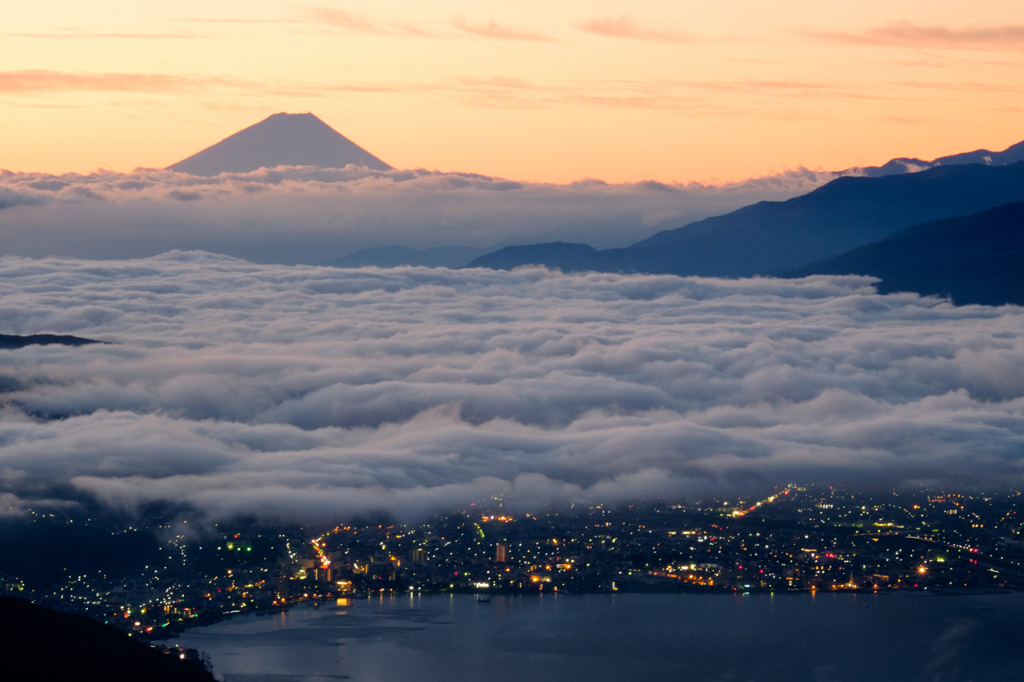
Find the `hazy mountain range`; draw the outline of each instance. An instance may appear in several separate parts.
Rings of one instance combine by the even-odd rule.
[[[942,166],[917,173],[878,177],[841,177],[805,195],[782,202],[761,202],[732,212],[659,233],[625,248],[596,251],[588,248],[567,248],[565,244],[510,246],[472,261],[469,266],[507,268],[528,264],[541,264],[566,270],[590,270],[735,277],[773,274],[810,263],[888,237],[901,229],[932,220],[969,214],[1004,204],[1024,200],[1024,162],[1003,166],[968,165]]]
[[[761,202],[722,216],[714,217],[662,232],[622,249],[597,250],[583,243],[556,242],[509,246],[464,259],[475,250],[467,247],[437,247],[424,251],[399,246],[373,247],[324,264],[343,267],[415,265],[457,267],[462,266],[508,268],[528,264],[541,264],[570,271],[584,270],[728,276],[772,274],[872,242],[918,222],[964,214],[1021,199],[1019,173],[963,169],[975,165],[995,168],[1024,162],[1024,141],[999,152],[982,149],[927,161],[914,158],[896,158],[880,166],[850,168],[836,174],[839,178],[808,195],[785,202]],[[912,177],[931,170],[921,178]]]

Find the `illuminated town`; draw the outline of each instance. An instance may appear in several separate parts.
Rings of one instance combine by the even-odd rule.
[[[140,539],[136,566],[112,544],[109,555],[76,568],[52,566],[51,578],[36,571],[18,573],[5,564],[3,590],[64,611],[80,612],[144,637],[156,637],[237,613],[284,608],[292,604],[386,593],[471,592],[485,600],[490,593],[679,592],[736,592],[932,590],[942,592],[980,593],[1024,587],[1024,552],[1020,492],[985,495],[927,491],[864,495],[833,487],[788,485],[756,500],[712,500],[687,504],[647,503],[617,507],[586,506],[511,513],[500,498],[476,503],[467,509],[408,525],[379,521],[341,525],[327,530],[240,523],[192,535],[186,519],[113,527],[111,519],[67,518],[37,513],[30,523],[42,535],[74,525],[122,544],[143,537],[162,538],[147,550]]]

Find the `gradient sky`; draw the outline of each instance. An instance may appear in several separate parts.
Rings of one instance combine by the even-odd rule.
[[[566,182],[590,176],[616,182],[650,178],[665,181],[730,181],[803,166],[829,170],[882,162],[894,156],[933,157],[982,147],[997,150],[1024,139],[1024,5],[1018,0],[864,0],[846,4],[807,0],[690,2],[674,0],[522,0],[503,2],[383,0],[376,3],[189,0],[166,2],[38,0],[5,8],[0,44],[0,169],[55,172],[166,166],[276,111],[311,112],[395,167],[469,171],[531,181]]]

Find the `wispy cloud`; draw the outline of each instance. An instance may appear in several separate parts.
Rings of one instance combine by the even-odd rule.
[[[26,97],[46,93],[83,91],[142,92],[179,96],[220,90],[263,96],[321,98],[343,93],[371,95],[407,95],[417,93],[448,98],[481,107],[531,109],[575,105],[690,112],[698,115],[780,117],[790,119],[801,114],[789,104],[795,98],[892,101],[904,100],[907,88],[937,92],[982,92],[1015,93],[1024,87],[988,84],[982,82],[896,81],[888,83],[826,82],[807,80],[674,80],[662,79],[562,81],[533,80],[497,75],[488,78],[455,76],[429,81],[374,81],[318,82],[291,80],[257,81],[214,75],[159,73],[104,73],[22,70],[0,72],[0,93]],[[762,98],[752,105],[746,98],[750,94]],[[766,99],[779,102],[774,107]]]
[[[301,13],[308,19],[319,24],[355,33],[385,36],[430,38],[437,37],[436,33],[411,23],[398,21],[384,21],[370,18],[363,15],[346,11],[323,7],[305,8]]]
[[[152,92],[164,94],[192,94],[213,89],[229,89],[274,96],[322,97],[327,93],[389,93],[406,91],[404,84],[370,83],[304,83],[291,81],[261,82],[228,77],[185,74],[166,74],[65,72],[46,70],[0,71],[0,93],[12,95],[30,95],[76,91],[125,92]]]
[[[593,34],[612,38],[653,41],[688,43],[695,42],[694,36],[681,31],[662,28],[655,28],[638,23],[634,18],[627,15],[586,21],[577,26],[581,30]]]
[[[45,70],[0,71],[0,93],[38,93],[50,91],[109,91],[132,92],[169,92],[190,91],[211,86],[239,85],[238,81],[227,78],[165,74],[111,73],[75,73]]]
[[[169,21],[185,23],[202,23],[225,24],[289,24],[300,23],[300,21],[295,19],[286,19],[282,18],[270,19],[229,18],[210,18],[188,17],[172,17],[167,19]]]
[[[56,31],[58,32],[22,33],[1,33],[0,37],[11,38],[50,39],[142,39],[146,40],[163,39],[196,39],[205,37],[195,33],[177,32],[172,33],[162,32],[105,32],[83,31]]]
[[[456,31],[435,30],[419,24],[403,21],[380,19],[348,11],[324,7],[313,7],[302,10],[302,15],[308,20],[317,24],[352,33],[385,37],[450,38],[471,36],[497,40],[514,41],[554,42],[556,39],[548,35],[527,29],[500,24],[492,20],[486,23],[472,23],[463,17],[455,17],[447,24]]]
[[[340,10],[325,8],[308,8],[305,13],[310,17],[322,23],[352,31],[377,34],[389,32],[384,27],[360,15]]]
[[[485,24],[471,24],[461,17],[452,20],[452,25],[460,31],[481,37],[502,40],[518,40],[546,42],[556,42],[555,38],[545,34],[524,29],[511,27],[499,24],[493,21]]]
[[[1011,25],[965,28],[958,29],[941,26],[926,26],[908,22],[898,22],[859,32],[837,32],[803,31],[804,35],[825,41],[850,45],[975,50],[996,51],[1003,50],[1024,51],[1024,25]]]
[[[722,81],[672,80],[667,79],[545,82],[505,77],[475,78],[461,77],[430,84],[410,85],[405,92],[415,89],[437,93],[479,106],[490,107],[540,108],[573,105],[688,112],[700,115],[778,117],[791,118],[803,115],[788,103],[795,98],[874,100],[893,100],[893,94],[877,87],[867,88],[862,84],[795,80],[791,81],[745,80]],[[780,101],[780,105],[774,108],[766,106],[766,98]],[[762,98],[753,105],[745,97],[751,95]]]
[[[905,81],[891,84],[899,89],[912,88],[925,90],[992,93],[1012,93],[1024,90],[1024,85],[1009,85],[980,82],[954,81],[943,82],[939,81]]]

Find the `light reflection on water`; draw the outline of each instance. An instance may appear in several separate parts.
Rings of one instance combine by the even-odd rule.
[[[916,594],[659,595],[641,594],[566,596],[494,595],[489,602],[475,602],[470,595],[359,598],[314,608],[307,605],[268,615],[246,615],[185,633],[179,643],[208,652],[218,678],[228,682],[319,682],[346,679],[362,682],[414,679],[420,682],[552,682],[570,679],[597,682],[652,678],[706,682],[886,682],[1020,681],[1024,663],[1024,594],[943,596]]]

